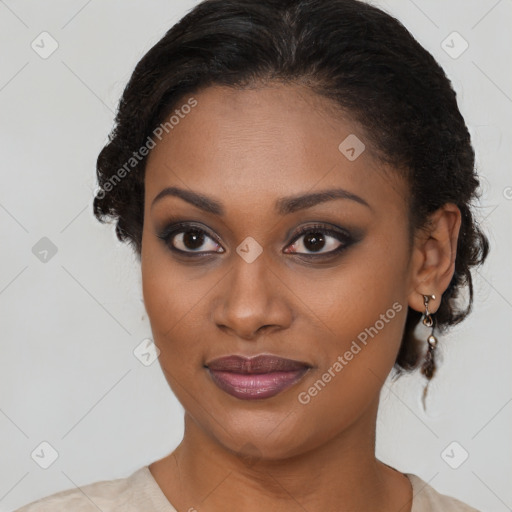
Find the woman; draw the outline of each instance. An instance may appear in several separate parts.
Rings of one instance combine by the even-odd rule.
[[[420,368],[428,381],[434,376],[437,333],[461,321],[470,310],[472,295],[471,268],[485,261],[488,242],[474,221],[471,208],[479,182],[474,170],[474,151],[452,87],[441,68],[398,21],[376,8],[356,0],[206,0],[180,21],[140,60],[123,95],[111,137],[98,159],[99,190],[93,204],[98,220],[115,219],[118,238],[130,243],[140,258],[144,299],[164,376],[185,409],[185,432],[181,444],[170,454],[124,479],[98,482],[34,502],[19,511],[56,510],[232,511],[352,510],[357,511],[475,511],[467,504],[439,493],[415,474],[402,473],[375,458],[375,433],[380,390],[388,374]],[[466,286],[471,300],[465,307],[455,299]]]

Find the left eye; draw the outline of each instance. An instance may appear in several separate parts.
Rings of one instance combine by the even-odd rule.
[[[341,233],[337,233],[322,229],[312,229],[310,228],[301,234],[295,239],[294,243],[287,248],[285,252],[288,253],[300,253],[308,255],[323,254],[334,252],[344,245],[343,240],[347,238],[346,236]]]

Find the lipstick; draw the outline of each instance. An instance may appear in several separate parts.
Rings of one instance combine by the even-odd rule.
[[[237,398],[248,400],[270,398],[289,388],[299,381],[311,367],[308,363],[283,358],[273,355],[261,355],[250,358],[234,355],[211,360],[205,365],[209,372],[213,381],[220,389]]]

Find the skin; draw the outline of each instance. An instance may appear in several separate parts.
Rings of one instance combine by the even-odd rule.
[[[372,155],[370,143],[356,161],[349,161],[337,148],[350,133],[365,141],[364,130],[347,116],[335,115],[332,104],[299,85],[270,84],[241,91],[215,85],[193,95],[198,103],[156,146],[148,157],[145,180],[145,209],[141,261],[144,300],[165,377],[185,410],[185,434],[179,446],[169,455],[151,464],[149,469],[168,500],[180,511],[310,511],[341,510],[410,512],[413,493],[408,478],[375,458],[375,433],[380,390],[395,361],[399,349],[408,307],[424,312],[423,294],[436,295],[428,307],[434,313],[453,274],[461,212],[450,203],[434,213],[428,230],[418,231],[410,245],[407,216],[407,185],[391,170],[386,170]],[[299,383],[272,398],[248,401],[232,397],[214,385],[204,364],[211,359],[232,354],[246,355],[271,354],[306,362],[313,366]],[[348,349],[364,329],[372,326],[397,302],[402,308],[306,405],[298,400]],[[336,256],[306,260],[301,254],[325,253],[345,243],[325,233],[325,246],[304,245],[304,235],[295,243],[295,234],[300,226],[327,223],[357,235],[357,240]],[[277,199],[339,187],[361,197],[369,206],[350,199],[334,199],[282,216],[273,209]],[[202,246],[185,246],[179,234],[167,243],[157,236],[170,222],[190,221],[208,231]],[[179,197],[167,196],[152,204],[165,187],[177,187],[211,197],[223,205],[224,216],[207,213]],[[250,264],[235,250],[250,235],[264,251]],[[186,251],[211,251],[210,256],[190,258],[172,253],[171,245]]]

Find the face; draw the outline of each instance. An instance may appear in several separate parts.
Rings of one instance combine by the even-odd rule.
[[[299,86],[279,85],[241,91],[213,86],[182,101],[194,107],[181,109],[172,126],[148,156],[145,180],[145,206],[141,261],[144,300],[165,376],[184,409],[200,428],[226,448],[238,452],[251,444],[262,457],[277,459],[308,451],[356,425],[378,401],[380,389],[397,356],[407,312],[407,298],[411,287],[409,269],[410,255],[405,184],[384,169],[371,155],[369,141],[361,154],[365,137],[361,127],[335,111],[330,102]],[[298,371],[255,377],[248,383],[246,374],[223,389],[214,377],[234,378],[207,368],[211,360],[232,355],[244,356],[271,355],[303,363]],[[329,197],[318,194],[335,190]]]

